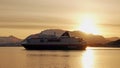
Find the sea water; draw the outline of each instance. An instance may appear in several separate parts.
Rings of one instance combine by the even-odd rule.
[[[0,68],[120,68],[120,48],[114,48],[98,47],[92,47],[94,48],[89,47],[85,50],[73,50],[69,51],[55,50],[52,51],[48,50],[26,50],[22,47],[0,47]]]

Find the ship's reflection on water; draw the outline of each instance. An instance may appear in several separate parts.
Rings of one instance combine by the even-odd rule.
[[[94,66],[94,54],[92,50],[86,50],[82,51],[27,51],[26,60],[27,58],[27,67],[32,68],[93,68]]]
[[[27,67],[32,68],[70,68],[69,65],[69,59],[70,55],[66,52],[54,51],[56,52],[52,51],[31,51],[33,52],[29,51],[29,53],[27,55],[27,60],[28,58],[27,63]]]

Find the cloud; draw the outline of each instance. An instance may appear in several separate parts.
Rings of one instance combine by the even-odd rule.
[[[0,25],[0,28],[5,28],[18,29],[42,29],[45,28],[43,29],[48,28],[54,28],[58,26],[51,26],[39,25]]]
[[[29,17],[25,16],[27,17],[22,16],[24,17],[19,16],[21,17],[18,16],[16,17],[0,17],[0,23],[5,22],[3,23],[7,22],[6,23],[8,22],[13,23],[17,22],[15,23],[20,23],[18,22],[23,23],[27,22],[26,23],[28,22],[32,22],[37,23],[35,22],[40,23],[68,23],[73,22],[69,19],[62,18],[58,17],[60,18],[56,17],[50,17],[46,16],[34,17]]]
[[[112,24],[100,24],[101,26],[110,27],[120,27],[120,24],[114,24],[116,23]]]
[[[57,28],[63,28],[64,27],[65,28],[73,26],[74,21],[73,23],[71,20],[64,18],[57,17],[47,16],[34,17],[30,17],[24,16],[26,17],[7,17],[9,18],[5,17],[0,17],[0,28],[4,28],[17,29],[42,29]]]

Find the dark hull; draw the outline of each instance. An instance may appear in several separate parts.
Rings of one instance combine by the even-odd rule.
[[[79,44],[71,45],[47,45],[33,44],[22,44],[22,47],[23,45],[25,49],[30,50],[85,50],[86,49],[86,45],[77,45]]]

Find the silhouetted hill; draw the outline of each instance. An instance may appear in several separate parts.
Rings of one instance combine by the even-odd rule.
[[[8,36],[10,37],[0,37],[0,46],[16,46],[20,45],[21,39],[17,38],[13,36]]]
[[[74,37],[78,37],[82,38],[87,42],[89,46],[104,46],[102,45],[106,43],[109,42],[109,40],[105,38],[104,37],[99,35],[87,34],[83,32],[79,31],[68,31],[70,32],[70,36]],[[49,30],[45,30],[40,33],[47,34],[51,34],[49,35],[57,34],[55,35],[59,36],[63,33],[64,33],[65,30],[55,29],[47,29]]]
[[[72,31],[71,34],[72,32],[72,36],[76,37],[80,37],[84,39],[86,41],[87,41],[88,44],[93,46],[97,45],[101,45],[108,42],[108,40],[106,40],[103,36],[90,34],[86,34],[82,32],[78,31]]]
[[[120,39],[118,39],[118,40],[107,43],[106,45],[112,47],[120,47]]]
[[[105,38],[110,41],[115,41],[119,39],[120,39],[119,37],[111,37],[109,38]]]

